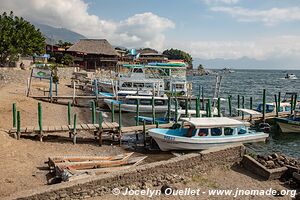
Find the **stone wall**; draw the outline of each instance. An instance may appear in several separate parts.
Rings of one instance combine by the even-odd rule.
[[[173,158],[169,160],[146,164],[124,171],[101,175],[95,177],[63,183],[55,185],[45,186],[32,190],[19,193],[9,197],[7,199],[41,200],[62,199],[79,199],[103,195],[111,192],[112,189],[116,187],[120,189],[125,188],[135,189],[142,188],[149,188],[153,186],[160,186],[166,183],[173,183],[182,181],[194,175],[208,170],[218,165],[228,165],[230,166],[237,162],[240,162],[245,150],[244,146],[238,146],[232,146],[219,148],[203,151],[200,153],[193,153]]]

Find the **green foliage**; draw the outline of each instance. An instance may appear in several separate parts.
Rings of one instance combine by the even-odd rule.
[[[170,59],[181,59],[188,63],[191,67],[192,65],[192,60],[193,62],[191,55],[181,50],[177,49],[175,49],[171,48],[171,49],[163,51],[164,56],[165,55]]]
[[[62,57],[61,62],[61,64],[70,65],[72,64],[74,60],[73,56],[69,55],[70,54],[66,54]]]
[[[64,42],[61,40],[59,40],[57,45],[62,48],[64,48],[72,46],[73,44],[69,42]]]
[[[204,68],[202,64],[200,64],[199,63],[198,68],[199,71],[204,70]]]
[[[45,39],[42,35],[42,33],[31,24],[27,21],[20,17],[14,16],[12,11],[9,15],[5,12],[0,16],[0,65],[4,65],[9,62],[17,60],[18,56],[21,55],[26,56],[31,55],[35,53],[39,54],[44,53],[45,49]]]

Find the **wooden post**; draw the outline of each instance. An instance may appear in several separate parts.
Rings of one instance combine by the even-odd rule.
[[[16,116],[17,120],[17,138],[19,141],[21,134],[20,130],[21,124],[21,120],[20,111],[17,111],[17,115],[16,113],[17,117]]]
[[[52,82],[53,84],[53,78],[51,75],[50,79],[49,83],[50,81],[49,85],[50,84],[49,88],[50,102],[52,102],[53,93],[53,89],[52,84],[53,86]]]
[[[244,110],[245,106],[245,99],[243,95],[242,97],[242,107]],[[244,112],[242,112],[242,118],[244,121]]]
[[[98,100],[98,82],[96,78],[94,82],[95,82],[95,90],[96,100]]]
[[[170,109],[171,111],[171,99],[172,98],[168,97],[168,108],[167,115],[168,121],[170,124],[170,120],[171,116],[169,115],[171,115],[170,111],[171,113]]]
[[[187,118],[188,115],[188,99],[186,97],[185,102],[185,114]]]
[[[252,111],[253,107],[253,99],[254,98],[250,97],[250,108]]]
[[[238,95],[237,98],[238,98],[237,101],[237,105],[238,109],[240,108],[240,95]],[[240,116],[240,111],[238,110],[238,116]]]
[[[281,105],[280,106],[281,102],[281,92],[279,92],[278,95],[278,109],[280,113],[280,109]]]
[[[232,109],[231,96],[228,96],[228,100],[229,110],[229,115],[231,118],[232,114]]]
[[[71,125],[71,104],[72,103],[68,102],[68,125]]]
[[[294,95],[292,95],[290,105],[291,105],[290,114],[293,114],[293,109],[294,99]]]
[[[136,126],[140,125],[139,124],[139,109],[140,99],[137,99],[136,112]]]
[[[92,124],[96,124],[96,111],[95,102],[93,99],[91,103],[92,111]]]
[[[119,121],[118,119],[119,123],[119,129],[121,135],[122,121],[122,114],[121,107],[121,103],[119,103],[119,117],[118,115]]]
[[[201,98],[201,86],[199,85],[198,91],[199,89],[198,93],[198,97]]]
[[[76,144],[76,139],[77,135],[76,137],[77,131],[76,132],[77,120],[77,116],[75,113],[73,119],[74,119],[73,126],[73,144]]]
[[[42,107],[41,102],[38,102],[38,118],[39,132],[40,141],[42,141],[43,134],[42,131],[43,133],[42,122]]]
[[[153,95],[152,97],[152,121],[153,119],[152,124],[156,123],[155,122],[155,101]]]
[[[102,146],[102,125],[103,121],[102,112],[99,112],[99,121],[98,119],[99,127],[98,131],[99,141],[99,146]]]
[[[12,112],[13,116],[13,128],[17,127],[16,126],[16,122],[17,124],[16,120],[17,116],[16,103],[13,103],[12,107],[13,113]]]
[[[55,92],[57,98],[58,95],[58,81],[56,81],[55,84]]]
[[[279,115],[278,111],[279,107],[278,109],[278,104],[277,95],[275,94],[274,96],[275,102],[276,116],[277,118]]]
[[[114,119],[114,113],[115,115],[114,108],[114,104],[115,103],[111,102],[111,122],[112,122],[116,121]]]
[[[207,102],[208,108],[208,117],[212,117],[211,105],[211,101],[212,100],[208,99],[208,104]]]
[[[178,101],[176,97],[175,99],[175,123],[179,122],[178,121]]]
[[[297,94],[295,94],[294,99],[294,105],[293,109],[295,112],[295,110],[297,106]]]
[[[200,117],[200,97],[197,97],[196,100],[196,116],[197,118]]]
[[[218,97],[217,105],[218,113],[218,117],[221,117],[221,106],[220,97]]]
[[[263,113],[262,111],[263,117],[263,122],[265,122],[265,118],[266,106],[266,91],[267,90],[263,89]]]
[[[30,93],[31,86],[31,82],[33,71],[33,69],[31,69],[31,72],[30,77],[28,83],[28,87],[26,96],[28,97]]]
[[[202,110],[204,110],[204,88],[202,86]]]
[[[75,105],[76,103],[76,84],[74,80],[73,83],[73,100],[72,104]]]
[[[144,147],[146,147],[146,124],[144,120],[143,123],[143,138],[144,142],[143,140],[144,144]]]
[[[159,128],[159,122],[158,121],[154,124],[156,124],[156,128]]]

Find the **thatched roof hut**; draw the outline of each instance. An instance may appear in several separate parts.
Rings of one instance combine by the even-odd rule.
[[[70,47],[67,51],[72,52],[78,52],[88,54],[107,55],[113,56],[117,56],[117,52],[115,50],[111,45],[106,39],[80,39],[79,41]]]

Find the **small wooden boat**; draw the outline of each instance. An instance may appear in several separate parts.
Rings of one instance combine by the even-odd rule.
[[[299,110],[295,110],[294,114],[286,118],[275,118],[276,123],[278,124],[280,128],[283,133],[300,133],[300,112]]]
[[[240,121],[233,119],[225,117],[215,117],[211,118],[182,118],[183,122],[182,127],[186,127],[184,125],[185,122],[190,128],[167,129],[163,129],[159,128],[149,130],[149,134],[156,142],[162,151],[177,150],[201,150],[208,149],[214,147],[235,144],[258,142],[265,141],[269,135],[265,133],[261,132],[257,132],[253,130],[249,129],[249,123]]]

